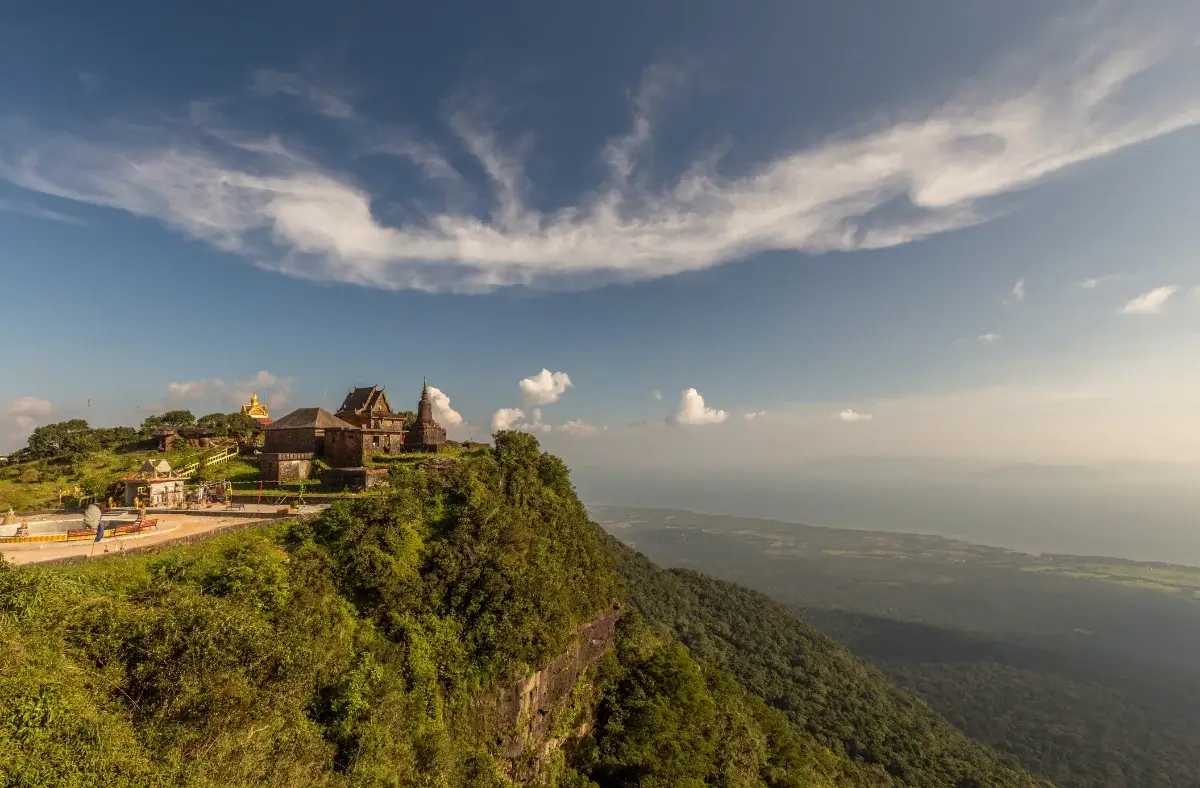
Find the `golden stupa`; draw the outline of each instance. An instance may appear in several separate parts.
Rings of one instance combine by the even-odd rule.
[[[272,422],[267,407],[260,401],[256,392],[253,393],[249,403],[242,406],[241,411],[245,414],[264,424]]]

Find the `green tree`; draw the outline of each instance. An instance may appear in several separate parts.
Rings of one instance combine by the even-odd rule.
[[[31,459],[61,459],[76,460],[100,449],[100,444],[94,431],[90,427],[87,421],[82,419],[73,419],[36,428],[30,436],[27,443],[27,452]]]
[[[199,418],[196,423],[196,426],[213,430],[219,435],[227,435],[229,415],[221,413],[210,413]]]
[[[98,428],[93,431],[101,449],[107,450],[119,448],[136,443],[139,438],[138,431],[131,427],[125,426],[119,426],[108,428]]]
[[[195,416],[189,410],[172,410],[159,415],[151,416],[144,420],[141,430],[145,433],[155,429],[173,428],[175,429],[193,426],[196,422]]]
[[[228,437],[244,440],[250,439],[262,429],[258,421],[244,413],[238,412],[226,415],[225,429]]]
[[[257,421],[244,413],[238,412],[229,414],[215,413],[207,414],[196,421],[197,426],[215,430],[217,436],[247,440],[256,434],[260,428]]]

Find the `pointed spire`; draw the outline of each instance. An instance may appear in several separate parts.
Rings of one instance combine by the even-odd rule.
[[[421,396],[422,400],[427,400],[429,396],[428,392],[427,379],[423,376],[423,387]]]

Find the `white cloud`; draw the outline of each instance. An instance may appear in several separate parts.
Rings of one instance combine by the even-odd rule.
[[[1120,313],[1128,315],[1147,315],[1160,313],[1170,299],[1178,289],[1177,285],[1167,285],[1156,288],[1129,301],[1121,308]]]
[[[25,396],[10,402],[3,411],[5,417],[23,431],[29,432],[55,410],[51,401],[31,396]]]
[[[656,390],[652,392],[653,398],[657,401],[661,401],[663,398],[662,391]]]
[[[265,95],[279,93],[300,98],[308,102],[318,113],[334,118],[350,118],[355,114],[352,106],[332,91],[309,84],[297,75],[267,70],[254,71],[251,88],[256,92]]]
[[[1104,283],[1124,278],[1121,274],[1110,274],[1097,277],[1089,278],[1082,280],[1077,284],[1084,289],[1095,289]]]
[[[711,408],[706,405],[703,398],[695,388],[682,390],[680,403],[675,411],[669,415],[667,420],[669,424],[678,425],[703,425],[718,424],[725,421],[728,415],[725,411]]]
[[[578,420],[570,420],[559,426],[544,423],[541,409],[535,409],[528,415],[532,418],[527,419],[527,414],[518,408],[502,408],[494,413],[492,419],[492,432],[503,430],[522,430],[527,432],[544,434],[561,433],[578,438],[591,437],[607,429],[607,427],[600,427]]]
[[[751,411],[743,413],[743,418],[746,420],[753,420],[762,417],[766,415],[766,411]]]
[[[14,213],[33,218],[43,219],[81,226],[89,226],[83,220],[35,205],[31,203],[0,198],[0,211]]]
[[[464,420],[460,413],[454,410],[451,406],[449,397],[439,389],[428,385],[428,390],[434,418],[440,424],[447,427],[464,425]]]
[[[283,408],[291,402],[294,377],[280,377],[266,370],[261,370],[248,379],[227,384],[218,379],[213,380],[213,384],[222,394],[225,404],[231,407],[239,406],[247,402],[253,393],[258,393],[270,408]]]
[[[556,402],[572,384],[568,374],[560,371],[551,373],[548,369],[543,368],[538,374],[521,380],[518,385],[521,392],[526,401],[532,404],[548,404]]]
[[[998,343],[1003,337],[1001,334],[995,333],[986,333],[980,335],[977,337],[978,341],[984,344],[993,345]]]
[[[836,416],[843,422],[852,423],[872,420],[872,414],[859,413],[852,409],[845,409]]]
[[[1025,279],[1021,278],[1016,282],[1011,292],[1011,301],[1016,302],[1021,302],[1025,300],[1026,294],[1026,284]]]
[[[193,380],[181,382],[169,382],[163,401],[144,403],[141,409],[151,412],[183,406],[190,402],[203,402],[223,408],[233,410],[248,402],[252,394],[256,394],[272,409],[282,409],[292,401],[294,378],[279,376],[266,370],[260,370],[249,378],[241,381],[227,382],[219,378]]]
[[[569,420],[559,427],[558,431],[565,433],[573,437],[585,438],[594,436],[608,428],[593,425],[577,420]]]
[[[491,421],[492,432],[514,429],[525,417],[524,412],[517,408],[503,408],[496,411],[493,415]]]
[[[198,399],[204,397],[208,388],[204,381],[188,381],[186,382],[169,382],[166,400],[168,403],[193,399]]]
[[[886,248],[983,222],[997,211],[989,200],[1030,187],[1082,164],[1200,122],[1200,83],[1185,78],[1200,56],[1194,45],[1198,4],[1177,2],[1168,9],[1145,3],[1110,3],[1046,31],[1039,45],[1011,53],[939,107],[887,116],[898,119],[863,132],[847,132],[765,161],[750,171],[731,173],[702,158],[661,184],[645,176],[638,154],[653,138],[655,101],[676,78],[670,71],[651,69],[634,103],[632,127],[602,149],[609,176],[594,189],[553,209],[533,207],[520,157],[463,106],[450,113],[448,128],[486,173],[491,189],[491,215],[427,204],[398,222],[383,224],[374,211],[377,198],[344,170],[297,152],[312,146],[234,134],[194,121],[157,132],[109,123],[87,139],[17,123],[0,132],[0,176],[28,189],[156,219],[179,231],[288,275],[390,289],[479,292],[510,285],[567,288],[646,279],[706,268],[773,249],[807,252]],[[254,78],[257,90],[303,96],[327,116],[347,117],[354,111],[343,100],[284,75],[262,71]],[[438,183],[453,168],[428,145],[420,155],[436,165]]]

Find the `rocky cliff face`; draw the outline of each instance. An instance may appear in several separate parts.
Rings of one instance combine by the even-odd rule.
[[[536,779],[543,763],[566,739],[586,735],[588,723],[565,732],[555,730],[570,705],[573,693],[585,671],[599,661],[613,644],[619,607],[613,606],[577,629],[571,645],[547,667],[485,699],[483,705],[494,726],[503,731],[499,744],[499,755],[507,776],[518,783]]]

